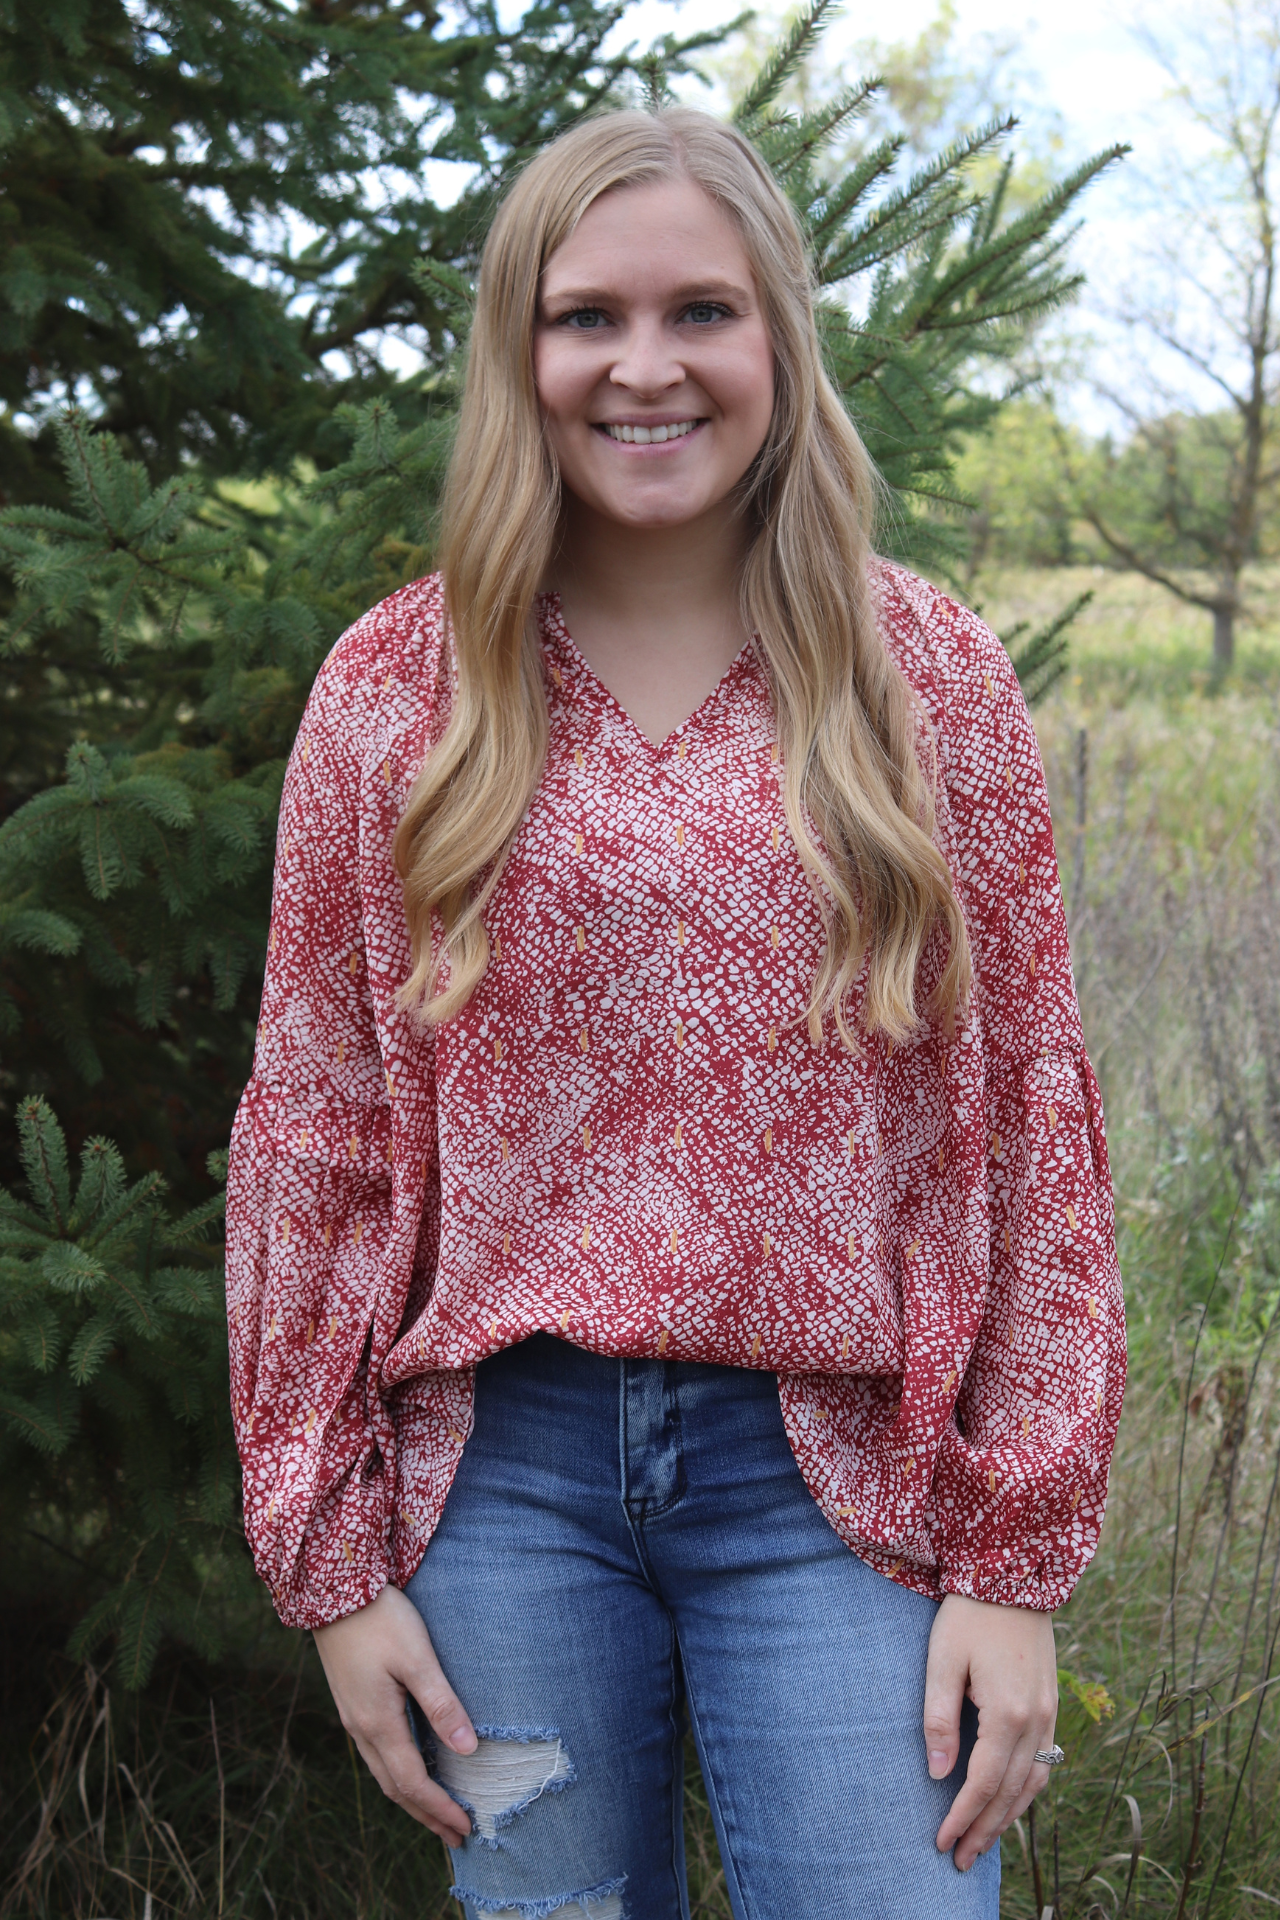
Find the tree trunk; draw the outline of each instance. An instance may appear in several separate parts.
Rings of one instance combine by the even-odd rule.
[[[1213,608],[1213,662],[1215,672],[1222,673],[1230,670],[1234,660],[1234,631],[1235,609],[1232,605],[1218,605]]]

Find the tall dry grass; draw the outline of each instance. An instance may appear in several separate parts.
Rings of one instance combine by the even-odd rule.
[[[1107,1100],[1131,1330],[1131,1381],[1101,1551],[1058,1623],[1060,1664],[1071,1677],[1059,1728],[1070,1761],[1005,1847],[1004,1916],[1039,1920],[1047,1907],[1063,1920],[1225,1920],[1280,1910],[1280,1362],[1280,927],[1280,636],[1246,633],[1238,674],[1214,686],[1203,625],[1137,581],[1053,575],[979,581],[975,595],[998,625],[1051,613],[1087,583],[1101,589],[1077,636],[1073,671],[1039,716],[1087,1032]],[[109,1675],[58,1667],[52,1705],[0,1749],[9,1808],[4,1913],[49,1920],[156,1920],[169,1913],[243,1920],[428,1920],[454,1913],[442,1850],[388,1805],[356,1765],[327,1703],[313,1654],[301,1638],[268,1628],[235,1672],[173,1660],[141,1701],[109,1695]],[[706,1803],[693,1768],[685,1812],[695,1916],[725,1920],[729,1911]],[[44,1656],[24,1695],[49,1697]]]

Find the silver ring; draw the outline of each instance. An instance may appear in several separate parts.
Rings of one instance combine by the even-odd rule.
[[[1056,1744],[1046,1750],[1037,1751],[1034,1756],[1034,1763],[1042,1764],[1052,1768],[1064,1764],[1066,1757],[1064,1750]]]

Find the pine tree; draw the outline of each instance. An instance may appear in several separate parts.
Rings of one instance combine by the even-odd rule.
[[[28,1199],[0,1190],[0,1399],[0,1505],[10,1560],[30,1560],[29,1539],[81,1565],[75,1596],[79,1614],[69,1651],[87,1656],[109,1635],[118,1641],[120,1676],[128,1687],[143,1681],[166,1630],[209,1654],[218,1651],[218,1618],[249,1589],[242,1556],[224,1550],[236,1530],[238,1475],[227,1411],[229,1389],[221,1276],[210,1239],[222,1212],[221,1194],[175,1218],[164,1204],[164,1182],[154,1173],[128,1185],[119,1150],[101,1137],[86,1140],[74,1189],[62,1130],[43,1100],[22,1101],[17,1118]],[[225,1175],[225,1153],[209,1170],[214,1178]]]
[[[195,426],[162,445],[110,410],[71,409],[51,427],[64,476],[61,494],[0,514],[0,552],[14,586],[3,642],[18,670],[55,685],[67,741],[64,771],[12,812],[0,832],[0,1007],[9,1099],[25,1101],[27,1137],[52,1140],[52,1121],[30,1098],[47,1095],[77,1140],[110,1133],[137,1167],[163,1168],[191,1199],[207,1193],[206,1157],[221,1146],[249,1063],[268,908],[270,849],[284,757],[318,661],[350,618],[431,563],[435,505],[450,439],[476,250],[506,166],[621,79],[569,8],[529,14],[500,144],[474,186],[465,241],[415,227],[397,300],[430,319],[426,372],[394,383],[377,370],[329,405],[325,462],[305,486],[286,473],[267,489],[228,485],[221,464],[234,446],[257,474],[273,428],[243,426],[201,459]],[[875,139],[835,168],[823,156],[847,151],[872,89],[856,88],[806,114],[780,110],[777,95],[819,31],[827,0],[799,19],[737,108],[737,119],[789,192],[812,242],[830,367],[892,491],[881,544],[904,557],[945,559],[948,535],[936,508],[959,497],[949,475],[958,440],[993,414],[989,368],[1012,354],[1030,326],[1074,289],[1063,255],[1067,217],[1108,153],[1007,217],[1009,169],[984,190],[973,177],[1008,129],[990,126],[898,179],[901,141]],[[54,1174],[33,1193],[45,1224],[23,1214],[13,1259],[0,1269],[0,1313],[20,1334],[0,1343],[0,1406],[17,1446],[43,1445],[22,1408],[47,1406],[67,1462],[74,1436],[63,1373],[41,1386],[31,1325],[57,1322],[72,1386],[93,1398],[78,1355],[96,1340],[105,1382],[146,1380],[165,1338],[114,1302],[115,1268],[99,1250],[89,1213],[70,1217]],[[113,1556],[132,1539],[143,1586],[161,1508],[181,1530],[214,1524],[193,1493],[201,1471],[172,1435],[157,1446],[157,1502],[118,1506],[90,1583],[99,1623],[132,1619]],[[92,1337],[69,1325],[60,1290],[83,1252],[108,1273],[92,1283],[109,1317]],[[107,1489],[77,1469],[48,1497],[93,1537]],[[157,1313],[179,1311],[134,1239],[124,1260],[133,1292],[159,1289]],[[165,1549],[177,1586],[160,1611],[181,1630],[195,1558]],[[653,98],[688,53],[671,49],[639,68]],[[1059,637],[1033,636],[1026,669],[1044,681]],[[221,1331],[192,1328],[214,1369]],[[167,1234],[157,1191],[134,1203]],[[205,1371],[208,1420],[226,1422]],[[105,1459],[125,1441],[111,1432],[95,1441]],[[124,1418],[123,1386],[102,1418]],[[345,310],[336,267],[331,311]]]

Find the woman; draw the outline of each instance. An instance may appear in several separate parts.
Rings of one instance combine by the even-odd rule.
[[[449,1844],[466,1914],[668,1920],[687,1912],[679,1812],[684,1714],[697,1741],[736,1915],[996,1916],[999,1838],[1057,1760],[1052,1617],[1095,1548],[1123,1382],[1123,1327],[1100,1105],[1081,1041],[1040,759],[1007,655],[973,616],[869,550],[875,475],[822,369],[802,243],[787,202],[744,140],[700,113],[608,114],[557,140],[514,185],[487,241],[442,534],[442,575],[405,588],[355,624],[320,670],[286,781],[258,1056],[234,1136],[229,1296],[248,1533],[283,1620],[312,1629],[343,1720],[383,1789]]]

